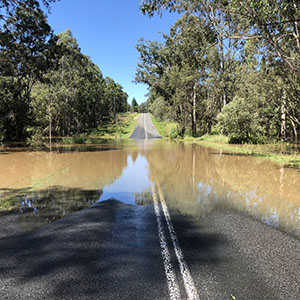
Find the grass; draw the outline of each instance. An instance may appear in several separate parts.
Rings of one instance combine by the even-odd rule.
[[[182,140],[186,143],[195,143],[200,145],[217,149],[227,151],[232,153],[241,154],[252,156],[276,162],[284,165],[288,167],[300,168],[300,148],[294,145],[289,144],[285,143],[277,144],[265,144],[261,145],[247,144],[229,144],[227,137],[220,135],[205,135],[198,138],[187,137]]]
[[[81,135],[69,137],[64,137],[62,140],[62,144],[68,145],[81,144],[96,144],[100,142],[105,140],[116,139],[114,138],[123,139],[127,139],[130,137],[136,126],[138,117],[138,113],[131,113],[123,113],[117,114],[116,118],[116,122],[113,122],[113,120],[109,120],[109,121],[98,126],[98,128],[94,130],[88,135]]]
[[[221,143],[228,143],[228,137],[227,137],[223,135],[211,135],[207,134],[200,137],[196,138],[194,138],[189,136],[184,138],[184,141],[187,142],[204,142]]]
[[[171,138],[172,134],[175,132],[177,132],[177,125],[175,122],[165,121],[160,121],[156,119],[155,118],[153,115],[151,115],[152,121],[154,125],[161,137],[166,139]]]
[[[211,135],[206,134],[200,137],[194,138],[190,136],[185,136],[181,141],[187,144],[198,144],[206,147],[210,147],[215,149],[227,151],[234,154],[253,156],[258,158],[267,160],[275,162],[288,167],[296,168],[300,168],[300,146],[295,145],[286,143],[256,145],[252,144],[229,144],[226,136],[217,134]],[[175,122],[163,121],[158,121],[152,115],[152,120],[154,124],[160,135],[164,138],[172,138],[172,131],[177,131],[177,125]]]
[[[6,212],[14,210],[16,208],[17,196],[19,195],[15,194],[3,198],[0,202],[0,212]]]
[[[115,124],[113,121],[112,123],[112,121],[106,124],[100,125],[97,130],[93,133],[92,133],[90,137],[92,138],[94,137],[106,139],[114,139],[116,138],[127,139],[130,137],[136,126],[138,118],[138,113],[123,113],[117,115]]]

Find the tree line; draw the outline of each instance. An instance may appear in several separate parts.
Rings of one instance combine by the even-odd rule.
[[[35,0],[0,0],[0,142],[11,141],[28,141],[32,143],[37,143],[47,136],[51,141],[52,136],[68,136],[88,132],[109,118],[115,119],[116,113],[128,111],[130,107],[127,103],[128,96],[123,90],[122,86],[109,77],[104,78],[98,66],[92,62],[88,56],[83,54],[76,40],[69,29],[55,36],[39,3]],[[54,0],[43,0],[41,2],[48,11]]]
[[[140,10],[151,17],[156,13],[161,15],[166,11],[179,13],[179,17],[168,33],[163,35],[163,43],[141,39],[136,47],[140,54],[135,81],[148,84],[149,90],[148,108],[157,118],[175,120],[179,123],[178,134],[183,136],[187,134],[196,137],[204,134],[219,133],[227,135],[231,143],[264,143],[278,140],[298,143],[298,135],[300,128],[300,3],[296,0],[255,0],[251,1],[231,0],[142,0]]]

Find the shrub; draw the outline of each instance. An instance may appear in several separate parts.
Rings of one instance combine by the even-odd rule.
[[[218,125],[219,131],[229,137],[229,143],[239,144],[250,143],[266,143],[267,139],[265,136],[265,129],[261,124],[265,122],[259,112],[259,108],[257,103],[253,101],[250,101],[240,97],[235,97],[232,102],[224,106],[221,113],[217,117],[218,121]]]

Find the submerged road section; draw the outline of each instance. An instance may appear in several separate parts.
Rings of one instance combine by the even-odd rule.
[[[151,117],[149,113],[142,113],[144,114],[140,114],[136,127],[130,138],[132,139],[139,140],[158,139],[162,138],[161,137],[157,131],[152,121]]]
[[[278,300],[299,300],[300,284],[299,261],[300,245],[299,241],[251,218],[231,212],[214,211],[208,219],[198,220],[168,209],[160,186],[158,182],[151,187],[154,205],[138,206],[125,204],[115,200],[106,201],[68,216],[28,234],[14,233],[0,230],[0,300],[38,300],[42,299],[57,300],[84,300],[97,299],[110,300],[121,299],[194,300],[255,299]]]

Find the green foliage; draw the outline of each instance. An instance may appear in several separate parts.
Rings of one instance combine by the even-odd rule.
[[[115,120],[117,113],[128,111],[127,95],[121,86],[112,79],[104,78],[99,68],[86,55],[82,54],[79,45],[69,29],[55,37],[37,0],[32,0],[0,0],[0,100],[0,141],[26,141],[34,147],[41,147],[47,144],[51,144],[52,136],[78,136],[89,131],[111,117]],[[43,0],[42,2],[49,10],[49,4],[56,0]]]
[[[229,136],[229,143],[243,144],[244,143],[267,143],[265,128],[261,124],[263,120],[262,119],[258,112],[257,107],[252,101],[247,100],[243,98],[236,97],[232,102],[223,107],[222,112],[218,116],[219,125],[220,131]]]
[[[170,118],[178,123],[182,135],[200,136],[215,131],[227,134],[231,143],[263,143],[280,140],[298,143],[300,127],[300,108],[299,104],[300,88],[300,1],[242,1],[236,0],[226,1],[210,0],[206,1],[186,0],[144,0],[140,7],[143,13],[152,16],[156,13],[161,14],[166,10],[170,12],[182,12],[181,16],[171,29],[169,35],[164,35],[164,43],[140,40],[137,48],[140,53],[140,61],[137,68],[136,81],[149,85],[150,95],[148,104],[152,113],[159,119]]]
[[[172,128],[168,134],[167,132],[167,136],[171,139],[175,139],[182,138],[181,134],[178,130],[178,128]]]
[[[163,97],[158,97],[158,98],[154,100],[154,101],[150,106],[150,112],[154,115],[157,120],[161,121],[165,119],[166,116],[167,118],[167,111],[168,113],[167,107],[165,101]]]
[[[7,15],[4,19],[5,11],[2,15],[3,20],[0,24],[0,75],[1,96],[0,115],[0,127],[4,128],[2,135],[4,140],[24,140],[26,136],[26,126],[31,122],[30,107],[30,93],[33,86],[42,76],[45,71],[49,66],[50,58],[52,54],[52,47],[53,43],[51,29],[47,22],[46,18],[37,1],[24,0],[26,1],[1,1],[0,8],[6,11]]]
[[[81,144],[85,144],[86,140],[85,140],[84,136],[73,136],[71,137],[65,137],[62,139],[62,143],[65,145],[70,145],[77,144],[77,145]]]
[[[117,114],[116,118],[116,122],[107,122],[98,126],[97,130],[94,130],[92,134],[91,133],[92,138],[93,136],[100,137],[106,139],[114,139],[116,138],[127,139],[130,137],[136,126],[138,118],[138,114],[137,113],[133,113],[127,112],[128,113],[123,113]]]
[[[147,113],[148,111],[148,107],[147,102],[144,102],[140,104],[138,108],[138,112],[141,113]]]
[[[151,115],[152,121],[154,125],[161,137],[166,138],[170,138],[174,139],[180,137],[182,137],[178,128],[178,124],[175,122],[170,121],[166,120],[158,120],[155,116]]]
[[[134,112],[138,112],[139,108],[138,104],[135,98],[133,98],[131,104],[131,111]]]
[[[123,90],[122,86],[119,84],[114,82],[114,80],[108,77],[107,76],[105,80],[106,82],[105,90],[105,94],[104,96],[107,102],[109,114],[110,117],[116,118],[116,114],[120,112],[126,112],[127,110],[127,100],[128,96]]]

